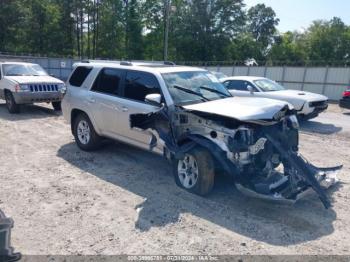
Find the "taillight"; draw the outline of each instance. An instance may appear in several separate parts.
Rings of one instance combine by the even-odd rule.
[[[343,97],[350,97],[350,89],[348,90],[347,90],[343,93]]]

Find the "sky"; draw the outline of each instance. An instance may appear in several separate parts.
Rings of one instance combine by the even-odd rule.
[[[278,30],[282,32],[298,30],[303,31],[310,25],[312,21],[321,19],[328,20],[336,16],[341,18],[347,25],[350,25],[350,0],[244,0],[248,8],[257,4],[262,3],[273,8],[280,20]]]

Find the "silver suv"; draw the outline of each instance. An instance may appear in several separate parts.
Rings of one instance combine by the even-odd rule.
[[[317,168],[302,158],[298,152],[298,122],[292,106],[282,101],[260,98],[233,97],[214,75],[203,69],[165,64],[117,62],[96,62],[78,62],[67,84],[67,92],[63,99],[62,106],[64,117],[71,125],[71,129],[77,144],[83,150],[89,151],[99,148],[103,137],[121,141],[165,156],[172,164],[176,183],[181,187],[191,192],[201,195],[207,195],[213,187],[216,174],[221,171],[233,177],[237,188],[246,194],[276,201],[294,202],[307,191],[313,189],[326,207],[331,205],[324,190],[337,182],[335,172],[342,167],[323,169]]]

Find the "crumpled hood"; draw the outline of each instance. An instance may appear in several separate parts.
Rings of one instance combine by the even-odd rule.
[[[5,78],[13,82],[20,84],[28,84],[47,83],[60,84],[64,83],[64,82],[56,78],[49,76],[6,76],[3,78]]]
[[[274,118],[274,116],[286,106],[293,110],[293,106],[283,101],[276,100],[264,98],[246,97],[231,97],[233,98],[228,98],[212,101],[196,104],[191,105],[183,106],[186,110],[193,111],[209,113],[219,115],[236,119],[242,121],[269,120]]]
[[[292,90],[283,90],[279,91],[267,92],[262,93],[264,96],[273,99],[278,99],[286,101],[293,104],[295,108],[295,109],[300,110],[306,102],[307,102],[325,101],[329,99],[327,97],[322,95],[304,91]]]

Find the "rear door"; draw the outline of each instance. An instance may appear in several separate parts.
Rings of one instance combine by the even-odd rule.
[[[140,146],[148,149],[152,138],[149,132],[130,128],[130,115],[137,113],[148,113],[153,112],[159,110],[159,107],[150,104],[145,101],[145,97],[149,94],[161,94],[161,91],[159,83],[157,79],[153,74],[145,72],[131,70],[127,70],[121,96],[123,97],[120,105],[122,109],[120,113],[119,123],[122,130],[122,135],[127,138],[131,140]]]
[[[90,91],[88,99],[95,120],[101,133],[109,137],[118,138],[122,131],[121,125],[119,125],[120,116],[121,108],[120,88],[123,80],[124,70],[112,68],[103,68],[100,72],[95,81]]]

